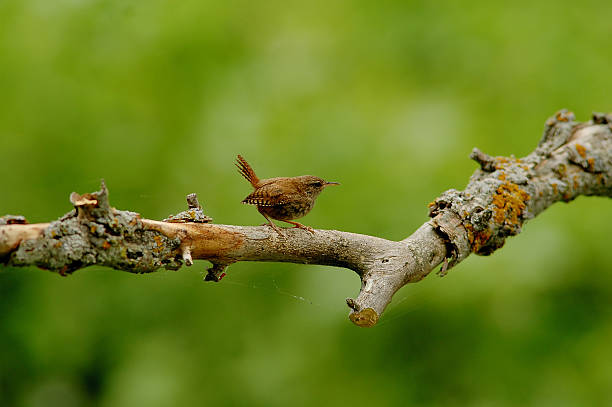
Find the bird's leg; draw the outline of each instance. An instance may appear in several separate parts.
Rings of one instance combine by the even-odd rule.
[[[286,222],[294,225],[294,228],[299,228],[307,231],[313,234],[315,233],[313,228],[306,226],[300,223],[288,220],[283,220],[283,222]]]
[[[270,218],[258,208],[259,212],[265,217],[268,222],[269,223],[263,225],[267,225],[273,228],[280,236],[284,236],[283,232],[281,230],[278,226],[274,224]]]

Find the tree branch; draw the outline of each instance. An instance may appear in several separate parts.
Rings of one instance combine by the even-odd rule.
[[[299,229],[287,229],[282,237],[268,227],[216,225],[203,212],[194,193],[188,196],[189,210],[161,221],[143,219],[135,212],[116,210],[110,206],[104,181],[100,191],[83,195],[73,193],[70,197],[74,209],[55,222],[29,225],[22,216],[7,216],[0,218],[0,263],[14,267],[34,265],[64,275],[94,264],[136,273],[152,272],[162,268],[177,270],[184,264],[190,267],[197,258],[212,262],[205,281],[221,281],[228,265],[238,261],[273,261],[337,266],[352,269],[361,277],[361,290],[355,299],[347,299],[351,321],[360,326],[374,326],[396,291],[406,284],[420,281],[442,262],[439,275],[444,275],[454,266],[472,253],[487,255],[503,246],[506,238],[519,233],[524,222],[534,217],[558,200],[568,202],[580,195],[612,196],[612,114],[594,114],[591,122],[575,123],[573,114],[564,110],[547,120],[543,136],[534,152],[521,159],[510,157],[492,157],[475,149],[470,156],[482,166],[472,176],[465,190],[448,190],[429,205],[431,218],[409,237],[397,242],[370,236],[332,230],[316,230],[314,235]]]

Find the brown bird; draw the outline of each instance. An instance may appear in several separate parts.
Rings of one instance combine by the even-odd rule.
[[[273,219],[293,224],[295,228],[301,228],[314,234],[314,229],[291,220],[305,216],[313,208],[316,199],[323,189],[329,185],[340,185],[336,182],[327,182],[316,176],[308,175],[293,177],[280,177],[260,180],[246,160],[238,154],[236,165],[241,175],[250,182],[255,190],[242,201],[242,203],[257,206],[258,211],[265,217],[271,227],[282,236],[281,229],[272,222]]]

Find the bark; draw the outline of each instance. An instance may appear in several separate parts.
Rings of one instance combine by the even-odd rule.
[[[188,196],[188,210],[163,221],[143,219],[138,213],[113,209],[109,203],[107,189],[103,181],[101,191],[83,195],[74,193],[69,197],[75,209],[52,223],[29,224],[20,216],[0,217],[0,263],[11,267],[34,266],[66,275],[92,264],[137,273],[148,273],[162,268],[177,270],[184,264],[190,267],[195,259],[209,260],[212,264],[204,280],[218,282],[224,277],[227,266],[238,261],[272,261],[338,266],[352,269],[361,277],[361,288],[358,297],[346,299],[350,310],[349,318],[358,326],[374,326],[396,291],[406,284],[420,281],[441,263],[439,274],[443,275],[472,253],[488,255],[503,246],[506,238],[520,233],[523,224],[557,201],[568,202],[581,195],[612,196],[612,114],[594,114],[591,121],[583,123],[575,122],[573,114],[564,110],[547,120],[544,133],[535,151],[523,158],[492,157],[474,148],[471,157],[480,164],[463,191],[449,189],[429,205],[431,219],[403,241],[391,241],[371,236],[332,230],[315,230],[314,234],[298,229],[285,229],[282,237],[269,227],[217,225],[203,213],[194,193]]]

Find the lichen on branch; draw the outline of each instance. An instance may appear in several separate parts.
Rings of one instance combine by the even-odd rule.
[[[127,211],[119,211],[111,208],[108,199],[108,191],[103,181],[101,191],[82,195],[73,192],[70,197],[74,209],[56,221],[49,224],[36,239],[25,239],[10,255],[7,263],[13,266],[23,266],[34,265],[40,268],[56,272],[64,276],[70,274],[76,270],[92,265],[99,265],[136,273],[154,272],[161,267],[177,270],[182,265],[172,254],[180,244],[180,239],[168,237],[145,229],[138,213]]]
[[[463,191],[452,189],[443,193],[429,205],[431,219],[403,241],[395,242],[371,236],[332,230],[316,230],[314,234],[298,229],[287,229],[282,236],[267,227],[217,225],[205,214],[194,193],[188,196],[188,210],[160,221],[145,219],[135,212],[118,210],[110,206],[107,188],[103,181],[100,191],[82,195],[72,192],[70,199],[74,209],[53,223],[28,224],[23,216],[0,217],[0,263],[14,267],[33,265],[65,276],[90,265],[99,265],[135,273],[147,273],[163,268],[177,271],[183,264],[191,266],[194,260],[209,260],[212,264],[204,280],[218,282],[225,276],[228,266],[237,261],[273,261],[338,266],[354,270],[362,281],[358,297],[347,299],[350,320],[357,325],[366,327],[375,325],[396,291],[407,284],[420,281],[442,263],[439,274],[443,275],[472,253],[487,255],[502,247],[507,237],[519,234],[524,223],[558,201],[569,202],[581,195],[612,197],[612,114],[595,113],[589,122],[577,123],[572,113],[562,110],[546,121],[544,133],[535,150],[526,157],[492,157],[475,148],[470,156],[480,165]]]
[[[464,258],[471,252],[482,255],[488,255],[504,245],[506,238],[520,233],[523,224],[557,201],[569,202],[580,195],[590,195],[611,196],[612,168],[612,116],[595,114],[592,121],[585,123],[575,123],[573,113],[563,110],[547,120],[544,134],[535,151],[526,157],[518,159],[514,157],[491,157],[474,148],[471,157],[482,166],[473,174],[467,187],[464,191],[450,190],[445,192],[430,205],[430,215],[435,221],[451,212],[461,219],[465,231],[453,244],[459,258]],[[467,247],[462,240],[465,237],[469,240]]]

